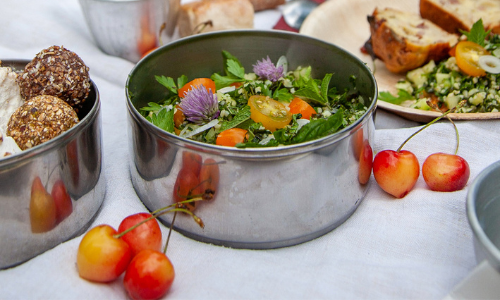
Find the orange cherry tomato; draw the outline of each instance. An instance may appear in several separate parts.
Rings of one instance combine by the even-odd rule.
[[[197,78],[193,80],[184,85],[183,87],[178,89],[178,93],[179,97],[184,97],[186,92],[187,92],[194,87],[196,87],[200,85],[202,85],[209,91],[211,90],[212,94],[216,92],[216,89],[215,82],[209,78]]]
[[[174,122],[175,128],[179,128],[179,127],[185,120],[185,116],[179,105],[176,105],[176,109],[174,115]]]
[[[155,299],[159,299],[167,293],[173,283],[175,276],[174,267],[166,255],[160,252],[151,250],[143,250],[134,257],[127,269],[124,278],[124,286],[130,297],[135,300]]]
[[[271,98],[264,96],[258,96],[254,95],[249,98],[248,104],[251,110],[251,119],[257,123],[261,122],[264,127],[272,132],[278,129],[284,128],[285,126],[289,124],[292,119],[292,115],[281,102],[275,100]]]
[[[292,114],[296,114],[300,113],[302,115],[301,119],[310,119],[313,114],[316,114],[316,112],[312,106],[310,104],[303,100],[299,98],[294,98],[290,104],[289,106],[291,115]]]
[[[237,144],[239,143],[243,143],[247,137],[247,135],[248,131],[244,129],[238,128],[232,128],[223,131],[219,134],[216,140],[216,145],[233,147]]]
[[[114,280],[120,276],[126,269],[132,258],[132,251],[130,247],[123,239],[113,237],[118,232],[109,225],[99,225],[88,231],[83,238],[80,243],[77,254],[77,266],[80,277],[90,281],[99,282],[109,282]]]
[[[485,76],[486,72],[479,65],[479,57],[484,55],[488,55],[490,53],[481,46],[473,42],[469,41],[460,41],[456,46],[455,54],[457,66],[467,75],[476,77],[481,76]]]

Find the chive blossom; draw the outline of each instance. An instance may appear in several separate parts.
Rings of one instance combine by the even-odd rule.
[[[206,123],[218,117],[220,113],[216,94],[212,93],[211,89],[207,90],[203,85],[199,85],[192,88],[192,89],[185,93],[185,96],[182,100],[179,105],[186,118],[190,121],[197,124],[201,124]]]
[[[272,62],[269,57],[268,55],[266,59],[262,59],[262,61],[257,61],[257,63],[253,66],[253,70],[255,74],[261,78],[269,80],[272,82],[276,82],[280,78],[283,76],[283,66],[276,67]]]

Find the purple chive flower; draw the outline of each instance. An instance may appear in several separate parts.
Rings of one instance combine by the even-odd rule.
[[[257,63],[253,66],[253,70],[255,74],[261,78],[270,80],[270,81],[274,82],[278,81],[279,78],[283,76],[283,66],[276,67],[271,61],[268,55],[266,59],[262,59],[262,61],[257,61]]]
[[[197,124],[202,124],[210,121],[218,117],[220,113],[218,106],[218,102],[216,94],[212,94],[211,88],[209,92],[203,85],[199,85],[192,88],[192,89],[185,93],[185,96],[182,100],[179,105],[186,118],[190,121]]]

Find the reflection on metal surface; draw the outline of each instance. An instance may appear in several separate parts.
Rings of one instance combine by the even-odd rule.
[[[105,181],[101,171],[101,155],[100,98],[96,87],[92,81],[91,95],[86,101],[87,109],[80,113],[80,122],[74,127],[48,142],[0,160],[0,242],[0,269],[11,267],[30,259],[85,231],[97,214],[104,199],[105,189]],[[17,65],[24,66],[28,61],[18,61]],[[2,61],[8,65],[14,62]]]

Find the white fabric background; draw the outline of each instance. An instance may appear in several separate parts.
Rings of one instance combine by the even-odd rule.
[[[450,193],[430,192],[421,177],[415,188],[405,199],[396,200],[378,188],[372,176],[370,192],[354,215],[337,229],[315,240],[293,247],[265,251],[237,250],[210,245],[194,241],[174,232],[167,254],[175,266],[176,278],[166,298],[176,299],[441,299],[472,271],[476,265],[473,248],[472,235],[465,213],[466,190]],[[103,159],[107,190],[102,210],[93,225],[105,223],[116,228],[125,216],[145,210],[135,193],[129,180],[125,98],[124,85],[133,64],[122,59],[106,55],[97,48],[85,23],[77,0],[2,0],[0,7],[2,18],[0,29],[0,59],[30,59],[42,49],[52,45],[62,45],[80,55],[89,67],[91,76],[98,87],[102,101]],[[75,265],[80,236],[61,245],[17,267],[0,271],[0,299],[125,299],[126,295],[120,279],[110,284],[94,284],[79,278]],[[500,158],[500,121],[458,122],[460,134],[460,154],[469,162],[471,170],[470,184],[480,171]],[[416,154],[421,163],[430,154],[436,152],[453,152],[455,148],[455,134],[451,123],[444,122],[432,126],[411,140],[404,148]],[[378,112],[374,151],[397,148],[416,128],[389,129],[402,125],[406,127],[415,125],[384,112]],[[278,10],[257,14],[256,27],[270,29],[280,17]],[[162,226],[165,238],[169,230]]]

